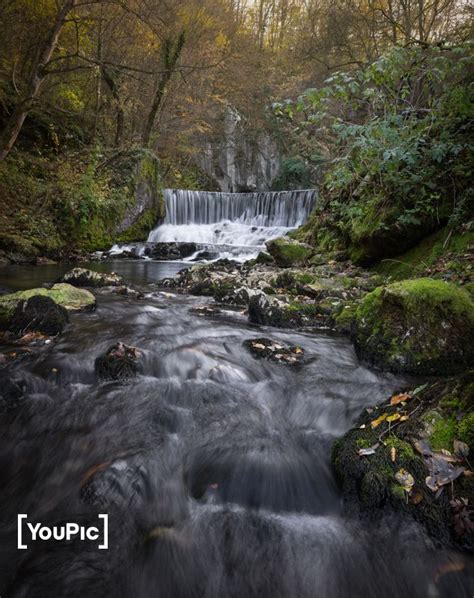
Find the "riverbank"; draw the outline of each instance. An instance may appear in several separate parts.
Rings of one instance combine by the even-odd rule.
[[[149,231],[164,214],[160,167],[157,157],[149,150],[99,151],[88,150],[64,152],[60,155],[17,151],[0,164],[0,263],[40,263],[46,259],[61,260],[73,260],[81,255],[110,248],[114,242],[145,240]]]

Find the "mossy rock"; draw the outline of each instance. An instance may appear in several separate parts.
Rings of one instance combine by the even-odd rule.
[[[106,273],[96,272],[88,269],[77,267],[66,273],[62,278],[62,282],[70,284],[76,287],[90,287],[95,288],[107,286],[118,286],[123,285],[123,278],[115,273],[114,272]]]
[[[391,403],[392,396],[385,401],[364,410],[357,419],[353,428],[333,445],[332,462],[337,480],[342,488],[346,511],[370,517],[373,521],[395,510],[412,517],[424,526],[428,532],[437,542],[447,545],[453,544],[472,551],[472,535],[467,532],[459,536],[454,527],[454,512],[450,503],[453,498],[465,497],[470,505],[474,499],[474,485],[471,475],[459,475],[451,484],[446,483],[441,492],[432,489],[425,483],[432,467],[429,456],[424,457],[416,447],[421,439],[433,451],[443,448],[454,454],[454,441],[460,440],[468,444],[472,455],[474,388],[474,370],[462,375],[441,380],[405,392],[411,397],[404,403]],[[404,489],[397,478],[402,469],[413,477],[413,487]],[[439,445],[441,424],[452,421],[456,422],[448,437],[443,433],[443,443]],[[453,468],[462,465],[469,470],[468,461],[453,463]],[[400,417],[395,425],[386,418],[393,418],[397,413]],[[407,414],[406,420],[401,421],[401,414]]]
[[[79,289],[71,285],[63,283],[53,285],[51,289],[41,288],[36,288],[1,296],[0,299],[0,328],[4,329],[8,329],[11,321],[20,302],[24,302],[35,296],[42,296],[49,297],[57,304],[63,307],[70,312],[88,310],[93,309],[96,305],[96,301],[94,295],[85,289]]]
[[[474,303],[468,293],[452,284],[428,278],[422,278],[395,283],[378,288],[364,297],[355,314],[352,335],[355,348],[359,357],[374,366],[393,371],[419,374],[440,375],[461,372],[474,364],[474,347],[472,341],[474,334]]]
[[[288,267],[300,265],[304,265],[310,258],[314,252],[313,248],[311,246],[286,237],[281,237],[266,242],[266,247],[268,252],[273,258],[278,266],[284,267]]]
[[[339,312],[333,317],[335,323],[335,327],[336,331],[341,333],[349,335],[351,333],[353,321],[355,316],[356,307],[352,305],[343,305]]]

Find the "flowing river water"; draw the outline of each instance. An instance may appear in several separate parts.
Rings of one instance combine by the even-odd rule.
[[[115,270],[146,290],[146,298],[138,300],[99,291],[96,311],[73,315],[69,326],[54,342],[10,366],[9,373],[25,385],[25,395],[17,409],[0,413],[2,440],[0,447],[1,501],[0,595],[18,598],[80,597],[193,598],[414,598],[469,597],[472,593],[463,574],[456,571],[459,555],[436,549],[416,523],[400,518],[362,520],[346,513],[329,463],[332,443],[350,428],[359,412],[403,387],[405,379],[372,371],[359,363],[348,340],[328,333],[294,332],[251,326],[242,312],[233,309],[205,319],[188,311],[206,299],[162,292],[152,284],[178,270],[182,264],[120,260],[89,265],[92,269]],[[34,543],[25,551],[17,551],[17,513],[28,514],[29,519],[51,525],[72,521],[92,525],[100,512],[109,514],[109,550],[98,550],[96,543],[78,540]],[[144,371],[130,383],[100,382],[94,372],[94,359],[118,340],[137,347],[144,352]],[[242,347],[243,340],[263,336],[303,347],[310,359],[304,366],[290,367],[255,359]],[[60,266],[11,266],[0,269],[0,287],[10,291],[53,281],[67,268]]]

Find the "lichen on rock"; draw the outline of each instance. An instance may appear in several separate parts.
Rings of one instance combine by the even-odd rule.
[[[88,269],[77,267],[66,273],[62,278],[62,282],[70,284],[76,287],[91,287],[116,286],[123,285],[123,278],[115,273],[114,272],[108,273],[96,272]]]

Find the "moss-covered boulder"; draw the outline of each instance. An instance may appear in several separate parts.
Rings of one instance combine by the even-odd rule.
[[[474,364],[474,303],[468,293],[454,285],[442,281],[426,278],[422,278],[395,283],[379,288],[365,296],[356,310],[352,332],[354,346],[359,357],[370,364],[383,369],[419,374],[440,375],[459,372]]]
[[[96,306],[96,300],[93,294],[84,289],[79,289],[71,285],[64,283],[52,285],[51,289],[41,288],[36,288],[5,295],[0,297],[0,329],[8,330],[18,305],[22,302],[28,301],[31,297],[41,296],[50,298],[57,304],[65,308],[68,312],[90,310]]]
[[[48,296],[35,295],[27,299],[19,301],[8,323],[8,330],[15,334],[22,334],[28,331],[39,332],[50,336],[54,336],[62,332],[69,319],[68,311]]]
[[[266,242],[266,247],[268,252],[273,258],[277,265],[283,267],[288,267],[302,265],[306,263],[311,257],[314,252],[313,248],[309,245],[295,240],[288,237],[281,237]]]
[[[376,519],[391,511],[403,512],[419,521],[436,540],[446,544],[455,543],[470,550],[474,547],[472,531],[461,525],[465,516],[474,503],[474,477],[471,470],[470,456],[474,450],[474,438],[472,433],[474,397],[474,371],[458,377],[439,381],[395,394],[387,400],[364,410],[355,423],[354,427],[335,443],[332,454],[332,463],[344,496],[346,509]],[[460,514],[458,501],[467,501],[466,513]]]
[[[107,286],[118,286],[123,285],[123,278],[115,273],[114,272],[106,273],[96,272],[88,269],[77,267],[68,272],[63,276],[62,281],[63,283],[67,283],[76,287],[90,287],[95,288]]]

